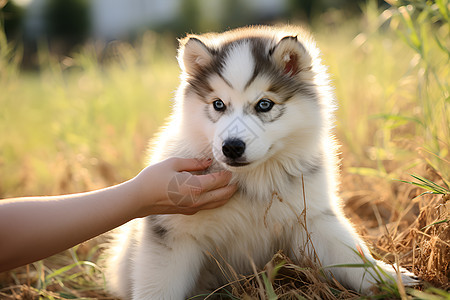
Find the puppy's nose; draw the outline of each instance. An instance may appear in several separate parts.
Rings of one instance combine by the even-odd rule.
[[[222,151],[225,156],[229,158],[234,159],[241,157],[242,155],[245,151],[246,144],[242,140],[236,139],[228,139],[223,142],[222,147]]]

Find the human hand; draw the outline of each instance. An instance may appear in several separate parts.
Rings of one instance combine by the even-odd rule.
[[[67,195],[3,199],[0,203],[0,238],[4,246],[0,252],[0,272],[6,270],[35,261],[69,248],[123,224],[135,218],[142,217],[152,214],[192,214],[205,209],[212,209],[225,204],[237,189],[236,185],[228,185],[232,174],[228,172],[221,172],[202,175],[191,175],[188,171],[200,171],[209,167],[211,162],[204,160],[171,158],[159,163],[148,167],[132,179],[121,184],[90,192]]]
[[[212,162],[207,160],[176,158],[169,158],[157,164],[146,167],[145,169],[134,178],[128,182],[132,186],[131,191],[135,196],[131,198],[136,200],[135,204],[137,209],[136,217],[143,217],[152,214],[194,214],[200,210],[216,208],[225,204],[237,189],[237,185],[228,185],[231,178],[231,173],[227,171],[223,171],[204,175],[192,175],[189,171],[200,171],[209,167]]]

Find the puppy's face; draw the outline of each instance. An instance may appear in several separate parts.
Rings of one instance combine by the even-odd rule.
[[[320,114],[313,84],[307,78],[312,76],[310,72],[311,58],[297,38],[289,36],[278,40],[260,37],[236,39],[231,42],[223,43],[213,48],[207,46],[197,37],[186,38],[180,54],[180,61],[185,75],[185,107],[193,114],[187,118],[195,118],[193,123],[207,138],[215,159],[228,169],[234,171],[242,171],[260,164],[285,147],[291,138],[306,138],[317,133],[320,126]]]

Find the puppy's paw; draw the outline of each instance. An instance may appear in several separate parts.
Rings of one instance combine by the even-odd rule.
[[[408,270],[401,268],[400,267],[401,278],[403,285],[408,286],[413,286],[420,285],[421,283],[421,281],[418,276],[417,276],[413,273],[408,271]]]
[[[397,272],[400,272],[401,278],[401,283],[405,286],[414,286],[419,285],[422,283],[421,282],[418,276],[417,276],[411,272],[403,268],[395,267],[395,268],[391,265],[386,264],[382,262],[377,262],[378,267],[379,266],[388,274],[389,274],[399,285]]]

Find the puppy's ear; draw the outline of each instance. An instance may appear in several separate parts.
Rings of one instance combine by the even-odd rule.
[[[282,38],[278,44],[272,49],[270,53],[276,65],[280,67],[283,71],[283,73],[290,76],[294,76],[303,71],[307,71],[311,69],[311,65],[312,61],[311,57],[302,44],[298,40],[296,36],[287,36]]]
[[[194,74],[211,63],[213,56],[212,51],[201,41],[197,38],[188,36],[180,41],[180,45],[178,53],[178,59],[180,67],[189,74]]]

